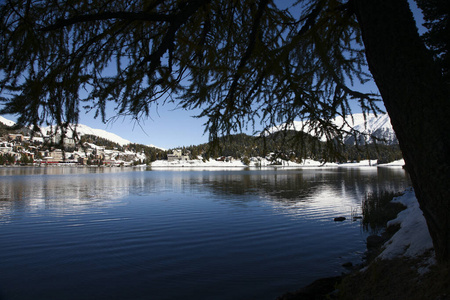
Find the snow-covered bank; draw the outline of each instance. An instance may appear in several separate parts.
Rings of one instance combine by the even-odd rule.
[[[249,165],[244,164],[241,160],[236,160],[222,161],[209,159],[204,161],[199,159],[197,160],[178,160],[174,161],[160,160],[151,163],[151,167],[160,168],[184,167],[193,168],[226,168],[224,169],[233,168],[245,168],[249,167],[262,168],[290,168],[313,167],[338,167],[339,165],[335,163],[326,163],[324,164],[320,162],[312,160],[305,160],[301,163],[298,163],[290,161],[279,161],[278,164],[274,164],[270,161],[263,159],[252,158]]]
[[[276,300],[309,299],[351,299],[448,299],[450,289],[448,284],[450,271],[445,265],[440,268],[435,259],[432,242],[429,234],[427,225],[412,188],[411,188],[392,201],[404,204],[407,208],[398,214],[396,218],[388,222],[388,226],[399,225],[400,229],[383,245],[381,253],[365,267],[349,274],[320,279],[294,292],[290,292],[281,296]]]
[[[365,167],[401,167],[405,164],[403,160],[399,160],[391,163],[377,165],[377,160],[363,160],[359,162],[345,163],[340,164],[336,163],[324,163],[310,159],[306,159],[299,163],[280,160],[278,164],[274,164],[270,161],[264,158],[251,158],[248,166],[244,164],[241,160],[236,160],[222,161],[209,159],[204,161],[200,159],[194,160],[175,160],[177,161],[159,160],[151,163],[151,168],[178,168],[182,167],[193,168],[221,168],[225,169],[232,168],[244,168],[248,167],[265,168],[334,168]]]
[[[405,161],[402,159],[398,160],[388,163],[384,164],[377,165],[379,166],[382,167],[403,167],[405,165]]]
[[[407,208],[398,214],[396,218],[390,221],[387,225],[399,225],[399,230],[381,247],[381,253],[364,268],[343,277],[338,289],[331,291],[341,299],[447,299],[450,294],[450,266],[446,264],[437,264],[431,240],[426,223],[413,190],[409,189],[404,194],[392,201],[404,204]]]
[[[407,208],[398,214],[397,218],[388,222],[388,226],[400,224],[400,229],[391,238],[390,240],[385,243],[383,252],[378,257],[382,259],[392,259],[401,256],[412,258],[417,257],[434,248],[432,242],[425,219],[421,210],[418,202],[412,189],[408,189],[403,195],[396,198],[392,201],[404,204]]]

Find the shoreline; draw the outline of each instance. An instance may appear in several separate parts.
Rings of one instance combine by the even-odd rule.
[[[364,168],[387,167],[404,167],[404,159],[385,164],[377,164],[377,160],[363,160],[359,162],[343,163],[324,163],[317,161],[307,159],[302,163],[297,163],[289,161],[283,161],[279,164],[274,164],[264,159],[258,160],[259,161],[254,160],[248,165],[246,165],[239,160],[234,160],[229,162],[225,162],[212,160],[205,161],[199,160],[173,161],[158,160],[150,164],[149,167],[153,169],[162,169],[185,168],[189,169],[210,168],[237,169],[237,168],[248,169],[313,169],[342,168]]]
[[[360,265],[348,267],[349,271],[335,277],[320,278],[305,286],[295,291],[290,291],[279,296],[276,300],[313,299],[364,299],[368,297],[372,299],[447,299],[450,291],[450,286],[448,286],[449,266],[438,265],[435,258],[433,247],[426,222],[412,188],[408,188],[401,196],[395,197],[390,202],[394,204],[399,203],[406,207],[399,212],[395,218],[387,222],[383,231],[378,235],[372,235],[368,237],[366,242],[367,246],[364,256],[364,262]]]
[[[258,161],[252,161],[248,166],[239,160],[234,160],[230,162],[226,162],[213,160],[204,161],[200,160],[171,161],[163,160],[157,160],[148,165],[143,164],[137,165],[133,165],[129,164],[125,165],[84,165],[70,162],[68,163],[54,163],[48,164],[44,163],[29,165],[0,165],[0,168],[27,167],[35,167],[39,168],[54,167],[96,168],[148,168],[156,170],[161,170],[165,169],[172,170],[178,169],[183,170],[195,169],[193,170],[254,170],[269,169],[273,170],[282,169],[327,169],[350,168],[382,168],[386,167],[393,168],[400,168],[404,167],[404,159],[384,164],[377,164],[377,160],[363,160],[359,162],[337,163],[324,163],[317,161],[307,159],[302,163],[297,163],[289,161],[283,161],[279,164],[273,164],[265,159]]]

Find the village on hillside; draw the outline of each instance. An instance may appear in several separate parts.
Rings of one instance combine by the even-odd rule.
[[[143,163],[147,157],[143,152],[137,152],[125,146],[123,149],[110,149],[87,142],[77,144],[73,138],[63,138],[64,150],[50,145],[56,145],[60,144],[62,138],[60,134],[44,136],[31,136],[18,133],[9,133],[0,138],[0,165],[15,165],[54,165],[59,164],[123,166],[137,165]]]
[[[37,136],[31,136],[18,133],[9,133],[0,138],[0,165],[43,166],[77,165],[78,166],[107,166],[111,167],[130,166],[149,164],[157,159],[152,158],[141,149],[137,151],[133,144],[127,145],[123,147],[109,147],[101,146],[88,142],[77,143],[74,138],[61,137],[61,134],[42,136],[38,133]],[[205,163],[201,156],[196,157],[193,161],[191,151],[184,149],[173,149],[164,153],[163,158],[159,159],[155,166],[177,166],[189,161],[191,166],[196,161]],[[280,160],[275,158],[275,153],[270,153],[263,160],[259,157],[255,158],[234,158],[231,156],[220,156],[212,160],[212,162],[225,163],[231,167],[233,162],[239,166],[254,164],[257,165],[262,160],[266,161],[266,164],[281,164]],[[64,144],[64,150],[59,147]]]
[[[63,134],[51,126],[34,132],[29,128],[20,126],[0,116],[0,165],[42,165],[46,166],[55,165],[96,166],[127,166],[146,165],[159,166],[200,165],[204,166],[213,163],[222,165],[251,166],[304,164],[305,158],[321,163],[325,161],[337,163],[358,162],[362,160],[376,160],[378,164],[385,164],[402,159],[402,154],[394,139],[387,139],[385,143],[378,143],[370,142],[361,146],[353,141],[344,141],[345,146],[330,154],[327,145],[311,136],[305,135],[305,143],[294,143],[297,131],[275,132],[267,136],[250,136],[243,133],[220,138],[218,145],[208,143],[183,147],[167,150],[156,147],[133,143],[116,135],[103,130],[93,129],[81,124],[76,128],[76,132]],[[389,131],[378,129],[372,132],[381,132],[383,138]]]
[[[266,166],[281,165],[304,166],[305,162],[314,160],[318,165],[322,164],[322,159],[313,158],[305,160],[296,152],[287,148],[283,151],[268,151],[264,153],[257,138],[243,135],[233,136],[233,143],[223,144],[220,153],[211,156],[207,149],[209,145],[205,144],[168,150],[137,144],[121,145],[109,140],[96,136],[84,135],[76,139],[63,136],[59,133],[53,134],[49,132],[42,134],[38,132],[26,134],[30,131],[2,131],[0,135],[0,165],[45,166],[67,165],[86,166],[106,166],[110,167],[123,166],[151,165],[155,167],[180,166],[195,166],[217,164],[231,166]],[[375,164],[389,163],[401,159],[401,154],[396,146],[388,145],[372,145],[365,154],[354,147],[348,148],[343,160],[333,162],[337,163],[358,162],[364,159],[375,160]],[[278,144],[273,144],[269,149],[275,149],[279,148]]]

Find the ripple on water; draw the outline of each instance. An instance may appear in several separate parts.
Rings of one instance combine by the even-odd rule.
[[[112,295],[119,299],[133,298],[176,299],[182,297],[200,299],[272,299],[288,290],[292,290],[318,277],[333,275],[342,271],[342,263],[360,258],[360,252],[364,247],[364,236],[358,223],[350,220],[351,211],[361,202],[360,190],[395,186],[400,190],[408,184],[404,176],[394,180],[398,173],[386,177],[378,176],[376,171],[363,173],[359,181],[351,171],[337,172],[242,172],[138,172],[95,174],[68,173],[57,175],[6,176],[0,179],[0,190],[9,201],[0,203],[0,293],[7,299],[110,299]],[[341,215],[349,217],[343,222],[334,222],[333,218]]]

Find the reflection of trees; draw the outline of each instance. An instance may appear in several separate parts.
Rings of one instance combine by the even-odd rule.
[[[4,168],[0,168],[0,176],[7,176],[30,175],[67,175],[71,174],[92,173],[114,173],[122,171],[118,168],[94,168],[62,167],[47,167],[43,166],[41,167],[18,167]]]
[[[410,185],[403,170],[399,169],[376,168],[364,169],[354,168],[356,169],[309,170],[254,171],[244,172],[231,172],[202,177],[197,183],[208,189],[219,198],[232,200],[239,196],[243,201],[247,201],[246,195],[258,195],[264,198],[283,203],[287,205],[311,201],[323,191],[330,190],[338,197],[344,198],[349,197],[358,199],[358,206],[367,192],[386,190],[391,191],[401,191]]]
[[[60,214],[71,214],[95,207],[106,206],[128,196],[145,196],[149,199],[154,195],[158,195],[176,190],[181,191],[190,187],[190,179],[192,174],[186,173],[182,176],[177,172],[154,172],[124,171],[114,168],[10,168],[8,169],[0,169],[0,216],[9,211],[25,212],[41,209],[51,209]]]
[[[305,177],[305,173],[295,172],[286,172],[270,171],[266,172],[254,171],[251,171],[240,174],[232,171],[230,174],[225,173],[218,176],[204,177],[201,183],[205,187],[209,188],[212,193],[217,195],[236,196],[248,195],[255,194],[259,195],[264,194],[279,199],[291,200],[292,199],[305,199],[314,187]]]
[[[18,176],[9,176],[15,173],[12,169],[0,169],[0,197],[0,218],[6,211],[30,211],[40,209],[52,209],[61,214],[74,213],[97,206],[102,206],[129,196],[145,196],[150,200],[153,195],[158,196],[169,193],[181,193],[195,196],[204,193],[212,193],[217,200],[241,205],[253,200],[264,199],[288,206],[317,201],[325,194],[331,194],[342,199],[347,198],[358,199],[358,205],[367,192],[386,190],[401,191],[409,185],[402,169],[342,169],[288,170],[214,171],[207,172],[199,171],[186,172],[168,171],[136,172],[121,172],[100,168],[88,169],[66,168],[18,168]]]
[[[139,185],[144,186],[145,182],[137,176],[130,176],[125,172],[118,172],[118,170],[111,170],[100,168],[85,169],[69,168],[12,168],[8,170],[0,170],[1,175],[0,180],[0,214],[5,211],[31,211],[39,209],[52,209],[63,214],[78,212],[84,209],[99,205],[119,199],[139,189]],[[10,176],[14,174],[18,175]]]

